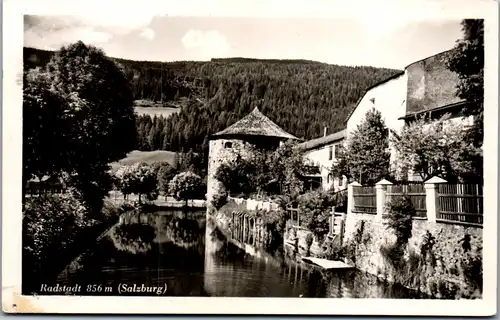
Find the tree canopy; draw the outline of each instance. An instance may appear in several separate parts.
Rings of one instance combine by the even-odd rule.
[[[125,196],[129,194],[135,194],[139,195],[139,203],[141,200],[141,195],[145,195],[148,200],[154,200],[158,196],[157,187],[157,171],[154,164],[153,165],[149,165],[143,162],[139,162],[129,166],[120,167],[115,174],[120,190]]]
[[[199,198],[201,193],[203,193],[204,186],[201,177],[191,172],[187,171],[178,174],[170,181],[169,186],[169,193],[173,195],[177,200],[184,200],[187,207],[188,200],[193,199]]]
[[[270,196],[275,195],[286,195],[292,198],[296,198],[303,190],[303,176],[308,173],[309,167],[305,165],[303,154],[296,148],[294,143],[289,142],[282,145],[272,152],[264,151],[254,147],[249,153],[251,156],[243,157],[239,155],[234,161],[222,163],[218,168],[215,174],[216,179],[221,182],[226,190],[233,193],[241,193],[247,195],[253,194]]]
[[[415,173],[420,175],[423,181],[427,180],[433,176],[438,176],[443,178],[450,182],[455,182],[458,180],[464,180],[470,182],[478,182],[482,180],[482,153],[480,148],[476,147],[467,140],[467,132],[463,124],[459,122],[448,122],[445,115],[441,119],[429,121],[424,116],[404,126],[402,130],[399,134],[395,133],[392,135],[395,147],[398,152],[397,164],[402,172],[407,172],[407,170],[411,170]]]
[[[66,172],[66,183],[77,188],[87,206],[98,213],[102,205],[102,200],[111,188],[111,178],[108,173],[110,163],[121,159],[134,147],[135,135],[135,117],[133,109],[133,94],[123,71],[99,49],[78,42],[62,48],[54,54],[43,68],[27,71],[24,76],[23,103],[24,122],[23,141],[26,148],[34,148],[23,155],[25,180],[45,174],[56,175]]]
[[[376,109],[372,109],[365,114],[365,118],[349,136],[345,148],[339,157],[339,161],[333,164],[331,170],[331,174],[335,177],[341,178],[345,176],[350,180],[355,180],[362,184],[373,185],[389,175],[389,168],[390,154],[388,150],[389,132],[383,120],[380,112]]]
[[[471,138],[474,144],[478,146],[482,145],[483,137],[484,84],[484,20],[480,19],[466,19],[461,22],[462,26],[463,38],[458,40],[453,51],[448,64],[449,69],[457,73],[459,77],[458,90],[458,96],[467,102],[463,111],[466,116],[472,115],[475,116],[475,121]]]

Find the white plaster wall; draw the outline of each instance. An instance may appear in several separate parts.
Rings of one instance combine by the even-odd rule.
[[[349,135],[363,120],[366,113],[372,108],[374,108],[380,111],[387,127],[394,130],[400,130],[404,124],[404,120],[398,120],[398,118],[403,117],[406,112],[407,77],[406,73],[397,78],[393,79],[373,88],[366,93],[347,122],[347,134]],[[374,98],[374,102],[369,101]]]

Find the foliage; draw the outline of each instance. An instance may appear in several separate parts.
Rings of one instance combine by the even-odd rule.
[[[285,218],[285,214],[283,210],[271,210],[270,211],[264,210],[257,210],[256,215],[257,217],[262,219],[263,222],[266,226],[268,230],[274,231],[279,234],[282,234],[284,231],[286,222]]]
[[[397,243],[390,245],[384,245],[380,246],[380,252],[385,261],[389,263],[394,270],[394,277],[393,281],[407,287],[415,288],[419,288],[424,279],[424,271],[425,262],[419,254],[412,250],[409,250],[407,257],[405,257],[404,248]]]
[[[262,112],[286,131],[305,139],[315,138],[321,135],[326,124],[332,132],[343,128],[346,117],[352,110],[365,89],[393,75],[399,71],[369,67],[348,67],[298,60],[263,60],[241,61],[223,60],[203,62],[151,62],[116,59],[122,66],[131,85],[134,99],[151,100],[170,106],[180,107],[180,112],[170,116],[162,127],[156,129],[140,130],[138,135],[144,137],[157,136],[156,131],[160,133],[161,139],[155,138],[156,144],[147,148],[177,151],[186,151],[190,149],[201,153],[204,149],[208,149],[208,136],[224,129],[244,116],[257,106]],[[25,47],[25,63],[27,68],[33,67],[33,63],[26,58],[36,54],[42,65],[50,53]]]
[[[175,176],[178,173],[176,169],[174,168],[169,164],[165,162],[162,162],[159,167],[157,174],[158,190],[164,194],[168,194],[168,191],[169,183]]]
[[[394,231],[396,238],[396,244],[400,247],[405,246],[412,234],[412,217],[415,216],[415,209],[409,197],[407,196],[395,196],[387,203],[387,207],[388,213],[385,217],[385,222],[386,227],[391,229]]]
[[[460,264],[461,269],[466,280],[471,283],[482,292],[483,284],[483,265],[482,252],[473,253],[469,251],[470,252],[465,252],[462,256]]]
[[[431,234],[429,230],[427,230],[422,239],[422,241],[420,245],[420,252],[422,256],[422,257],[426,262],[429,258],[431,260],[431,264],[434,265],[435,261],[433,254],[433,250],[435,243],[435,237]]]
[[[340,243],[334,239],[327,239],[322,243],[321,248],[322,250],[318,257],[321,258],[331,260],[340,261],[344,259],[347,259],[353,262],[357,261],[356,260],[356,245],[353,241],[349,241],[343,244]]]
[[[135,117],[132,105],[133,101],[132,93],[127,79],[121,69],[99,49],[79,42],[62,48],[53,55],[43,69],[26,72],[24,76],[23,101],[23,113],[25,117],[23,135],[23,141],[28,148],[38,144],[43,148],[50,145],[49,152],[45,151],[38,155],[28,151],[24,156],[24,179],[28,180],[33,175],[38,177],[43,174],[58,175],[62,172],[67,172],[65,184],[79,189],[78,195],[92,213],[97,214],[102,206],[102,201],[111,188],[111,180],[109,174],[109,164],[122,158],[133,148],[135,139]],[[49,135],[48,130],[55,131]]]
[[[66,151],[62,146],[67,143],[65,133],[62,129],[65,124],[65,101],[55,90],[50,87],[50,80],[46,73],[39,69],[34,69],[25,73],[23,79],[23,182],[25,183],[33,177],[39,178],[40,182],[43,176],[56,174],[63,170],[67,167]]]
[[[225,189],[234,193],[240,193],[248,195],[253,193],[271,195],[286,195],[292,198],[297,197],[303,189],[303,184],[301,179],[306,169],[303,159],[303,155],[295,148],[293,143],[285,143],[272,152],[270,152],[254,148],[249,151],[252,156],[244,157],[238,154],[236,158],[232,161],[223,163],[219,166],[215,174],[215,178],[222,183]]]
[[[277,150],[270,155],[269,164],[269,172],[271,175],[273,181],[277,181],[280,185],[281,194],[286,194],[295,199],[303,190],[303,183],[301,179],[307,170],[307,165],[306,167],[302,152],[294,147],[294,143],[288,142],[279,147]]]
[[[139,194],[139,201],[141,201],[141,195],[145,195],[149,201],[156,199],[158,195],[157,188],[157,177],[154,166],[147,164],[143,162],[139,162],[129,166],[120,167],[115,174],[120,190],[124,195],[133,194]]]
[[[359,220],[356,224],[356,230],[354,234],[354,240],[356,244],[361,244],[363,240],[363,237],[365,233],[365,225],[366,221],[364,220]]]
[[[404,126],[400,134],[394,133],[393,136],[394,145],[398,153],[398,163],[403,171],[412,170],[420,175],[424,181],[433,176],[439,176],[451,182],[461,179],[469,181],[473,180],[482,179],[482,153],[481,149],[474,146],[467,140],[467,132],[461,122],[449,122],[445,116],[436,121],[430,121],[423,117],[419,118],[415,121],[409,124]]]
[[[344,175],[350,180],[356,180],[360,183],[366,185],[372,185],[389,175],[389,166],[390,154],[388,150],[388,130],[379,111],[373,108],[367,112],[364,119],[350,135],[338,162],[333,164],[331,170],[332,176],[342,179]]]
[[[173,195],[175,199],[180,200],[184,200],[186,203],[186,207],[189,199],[195,199],[202,194],[203,183],[201,178],[197,175],[191,172],[187,171],[188,172],[182,172],[178,174],[170,181],[169,186],[169,193]]]
[[[307,251],[309,251],[311,247],[314,240],[314,237],[312,233],[308,233],[305,240],[307,248]]]
[[[301,214],[301,224],[311,231],[318,239],[322,239],[329,231],[329,221],[330,213],[333,202],[331,195],[323,191],[317,190],[306,193],[299,197],[299,203],[298,207]]]
[[[228,195],[226,191],[224,190],[219,190],[214,194],[213,193],[212,198],[211,202],[212,206],[214,206],[215,209],[219,209],[225,205],[228,201]]]
[[[457,94],[459,98],[466,100],[466,106],[463,111],[466,116],[472,115],[475,116],[475,121],[469,137],[475,146],[481,146],[483,142],[484,83],[484,20],[480,19],[464,19],[462,23],[463,38],[457,41],[448,64],[449,69],[457,73],[459,77],[458,90]]]
[[[23,258],[28,265],[33,264],[35,269],[39,268],[40,266],[54,250],[61,250],[69,247],[75,239],[74,235],[95,224],[96,220],[88,219],[87,215],[87,211],[83,203],[80,201],[76,190],[63,194],[56,194],[37,197],[31,197],[26,200],[23,213],[23,245],[24,253],[28,255]]]

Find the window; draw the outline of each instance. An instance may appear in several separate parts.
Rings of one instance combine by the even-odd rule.
[[[338,144],[336,145],[335,146],[335,158],[338,159],[342,156],[343,148],[342,144]]]
[[[329,146],[329,160],[332,160],[333,158],[333,146]]]
[[[232,148],[232,142],[225,142],[224,147],[224,148],[229,149],[227,148]]]

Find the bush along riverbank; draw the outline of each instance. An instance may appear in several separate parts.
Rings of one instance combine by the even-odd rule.
[[[120,215],[125,212],[134,208],[129,204],[117,206],[106,200],[100,214],[90,216],[85,207],[72,193],[68,192],[64,194],[49,194],[37,197],[30,197],[25,201],[23,213],[23,248],[22,293],[26,295],[38,293],[42,284],[50,284],[54,282],[58,274],[75,258],[84,251],[105,231],[117,222]]]

